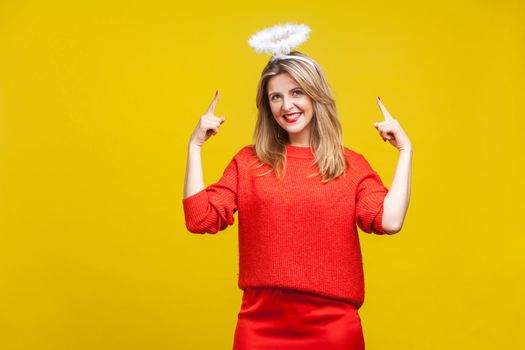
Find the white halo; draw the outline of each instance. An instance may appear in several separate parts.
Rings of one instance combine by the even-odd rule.
[[[271,54],[275,56],[287,55],[294,48],[306,41],[311,30],[307,25],[287,23],[283,25],[276,25],[259,31],[250,37],[248,41],[249,45],[255,49],[259,53],[263,52]]]

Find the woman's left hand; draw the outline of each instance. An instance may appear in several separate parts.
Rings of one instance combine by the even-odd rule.
[[[382,103],[379,97],[377,97],[376,100],[381,111],[384,117],[384,121],[380,122],[375,122],[374,125],[385,142],[387,140],[395,147],[400,151],[402,150],[411,149],[411,143],[408,137],[404,131],[401,127],[398,121],[392,117],[386,108]]]

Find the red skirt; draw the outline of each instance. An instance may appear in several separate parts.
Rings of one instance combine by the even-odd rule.
[[[293,349],[310,350],[364,350],[364,341],[360,319],[357,307],[351,303],[293,289],[273,287],[252,287],[244,290],[241,308],[239,312],[235,332],[233,350],[289,350]]]

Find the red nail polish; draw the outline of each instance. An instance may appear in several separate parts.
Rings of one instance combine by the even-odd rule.
[[[218,93],[218,90],[216,90],[215,97]]]
[[[378,99],[381,100],[379,96],[378,95]]]

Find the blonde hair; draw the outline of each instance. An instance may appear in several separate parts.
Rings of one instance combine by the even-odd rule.
[[[345,173],[348,162],[345,156],[342,141],[342,130],[335,104],[331,91],[324,74],[318,64],[306,55],[297,51],[293,51],[288,54],[310,60],[313,65],[301,59],[288,58],[284,59],[270,60],[263,70],[258,84],[256,102],[258,110],[257,120],[253,136],[253,149],[258,159],[262,163],[258,167],[267,164],[271,166],[270,170],[257,176],[263,176],[275,171],[279,179],[285,176],[286,162],[286,145],[290,144],[288,133],[276,122],[271,111],[267,90],[268,81],[273,77],[282,73],[288,73],[292,78],[312,100],[313,108],[312,126],[310,130],[310,145],[313,149],[315,155],[313,163],[317,166],[318,172],[307,177],[320,176],[323,183],[330,181]]]

